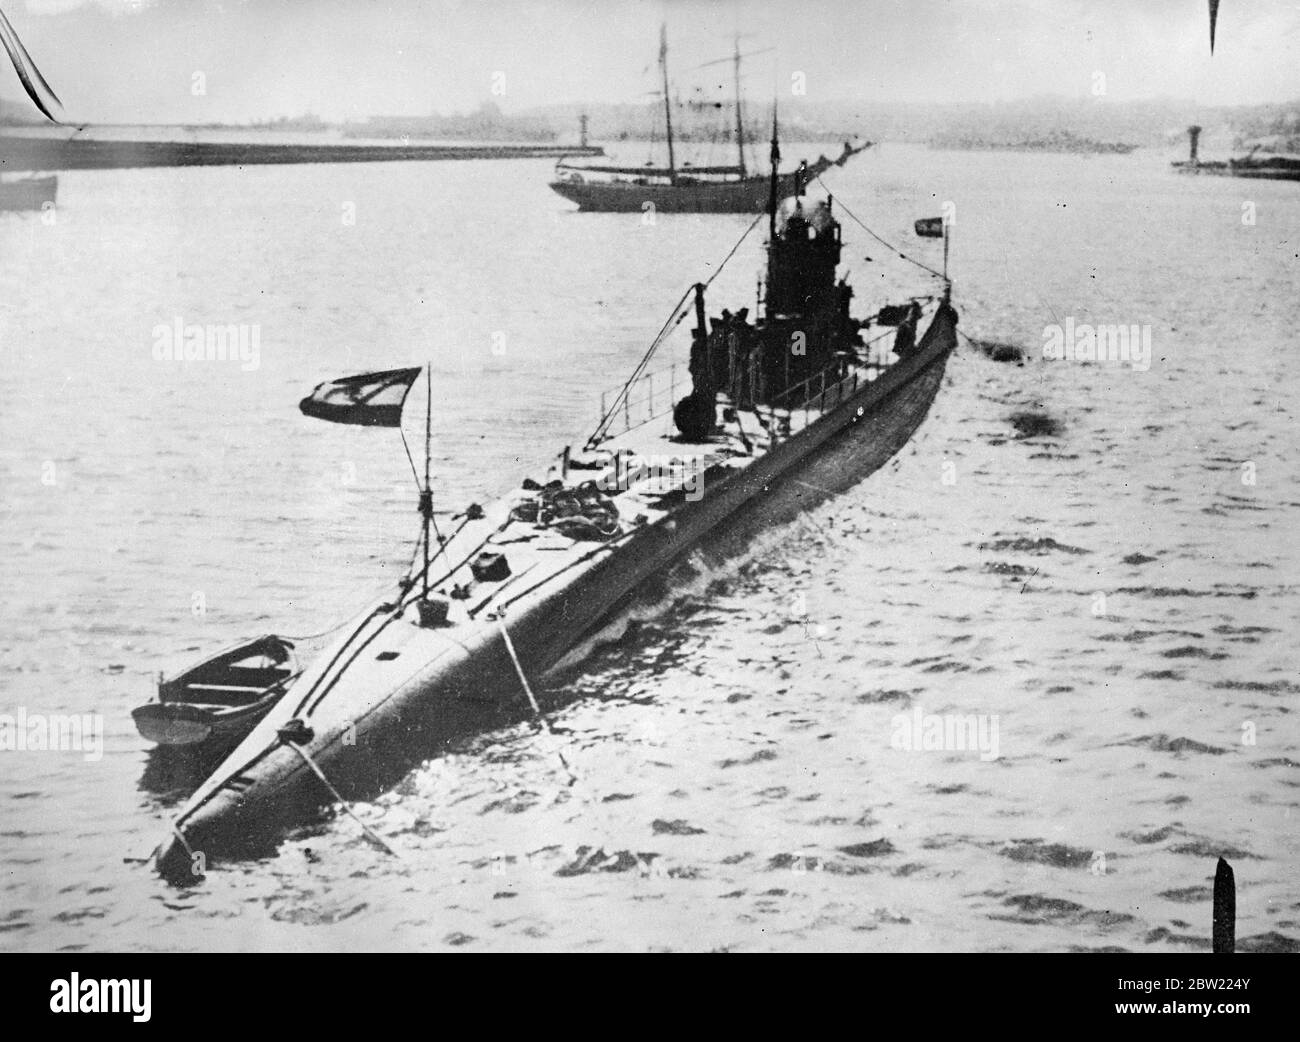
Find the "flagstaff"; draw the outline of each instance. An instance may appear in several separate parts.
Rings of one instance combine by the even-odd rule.
[[[430,479],[431,441],[431,362],[426,367],[426,416],[425,439],[424,479],[420,497],[420,510],[423,528],[422,537],[423,546],[422,595],[424,601],[428,601],[430,558],[430,530],[433,513]]]

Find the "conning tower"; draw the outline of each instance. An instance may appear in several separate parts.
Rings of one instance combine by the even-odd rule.
[[[751,322],[748,308],[707,317],[702,284],[696,286],[696,319],[691,352],[692,394],[678,403],[674,417],[682,436],[691,441],[705,440],[714,427],[717,393],[724,390],[734,408],[751,409],[759,405],[779,405],[787,391],[820,372],[837,367],[840,353],[852,351],[859,342],[858,324],[849,314],[853,290],[835,276],[842,252],[839,222],[834,218],[831,199],[812,201],[798,194],[783,201],[773,213],[767,251],[767,273],[761,292],[763,314]]]

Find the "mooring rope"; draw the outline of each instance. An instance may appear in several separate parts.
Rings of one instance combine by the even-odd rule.
[[[835,201],[844,212],[865,231],[875,239],[902,259],[920,268],[941,279],[947,279],[944,274],[906,255],[863,223],[843,202],[839,197],[835,197]],[[830,191],[818,175],[816,180],[830,195]]]
[[[707,288],[717,278],[743,242],[763,218],[767,215],[765,210],[759,214],[733,246],[714,273],[702,284]]]
[[[679,311],[693,290],[691,286],[682,295],[672,308],[665,322],[640,361],[601,417],[596,429],[585,444],[590,447],[602,440],[613,417],[629,393],[632,386],[642,373],[668,333],[685,319],[689,309]]]
[[[397,851],[364,822],[355,812],[349,802],[342,797],[310,754],[293,740],[281,735],[284,744],[293,749],[326,787],[341,807],[360,827],[368,838],[391,856],[400,857]]]
[[[668,317],[635,369],[604,412],[595,430],[585,444],[590,448],[602,441],[613,417],[622,405],[632,386],[642,374],[653,356],[668,334],[687,317],[689,310],[680,310],[694,289],[694,284],[684,292],[671,310]],[[722,272],[745,240],[766,214],[760,212],[733,245],[715,271],[701,284],[706,290]]]
[[[532,709],[539,721],[551,737],[558,741],[560,736],[556,733],[550,720],[541,709],[525,673],[509,633],[503,616],[497,615],[497,622],[507,650]],[[556,747],[555,753],[569,775],[571,787],[578,780],[562,751]]]
[[[399,433],[407,457],[410,464],[417,489],[423,491],[422,484],[407,441],[404,430],[399,426]]]
[[[183,847],[193,866],[194,860],[194,852],[174,818],[171,823],[171,830]]]

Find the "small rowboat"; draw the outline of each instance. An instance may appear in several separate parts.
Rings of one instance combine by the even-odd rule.
[[[299,673],[293,642],[274,635],[266,635],[224,650],[159,685],[158,698],[134,710],[132,716],[142,737],[159,745],[191,747],[192,751],[210,751],[218,747],[231,747],[244,738],[283,696]]]

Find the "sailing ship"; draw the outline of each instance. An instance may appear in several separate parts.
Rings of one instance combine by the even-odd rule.
[[[677,162],[668,71],[667,27],[662,25],[659,54],[667,154],[667,166],[646,165],[639,167],[576,164],[563,157],[557,162],[551,188],[563,197],[578,204],[580,210],[603,212],[643,212],[650,207],[659,212],[723,213],[761,213],[769,197],[769,180],[764,172],[751,172],[747,167],[744,115],[742,106],[740,38],[730,59],[735,75],[734,130],[737,153],[735,165],[695,165]],[[795,194],[796,174],[808,181],[833,167],[842,167],[850,158],[869,147],[871,143],[845,143],[841,154],[833,160],[821,155],[813,164],[802,163],[800,170],[779,175],[778,189],[781,199]]]
[[[421,532],[409,571],[387,594],[368,605],[298,665],[285,692],[184,804],[154,860],[168,878],[188,880],[209,861],[272,845],[281,831],[327,804],[378,795],[454,738],[530,710],[548,728],[550,700],[534,686],[598,638],[635,600],[647,581],[727,533],[768,525],[864,478],[902,449],[928,413],[955,345],[957,320],[945,267],[941,292],[886,305],[860,319],[850,312],[855,291],[837,273],[843,244],[835,201],[797,194],[780,202],[779,149],[774,124],[769,182],[767,265],[755,317],[745,308],[710,315],[707,281],[688,287],[626,383],[602,401],[601,419],[583,445],[562,447],[546,482],[525,479],[515,495],[459,511],[445,536],[435,524],[429,475],[432,392],[429,376],[411,367],[321,383],[301,404],[303,414],[328,421],[400,429],[409,390],[424,375],[425,464],[419,499]],[[695,316],[686,366],[651,370],[651,364],[677,324]]]

